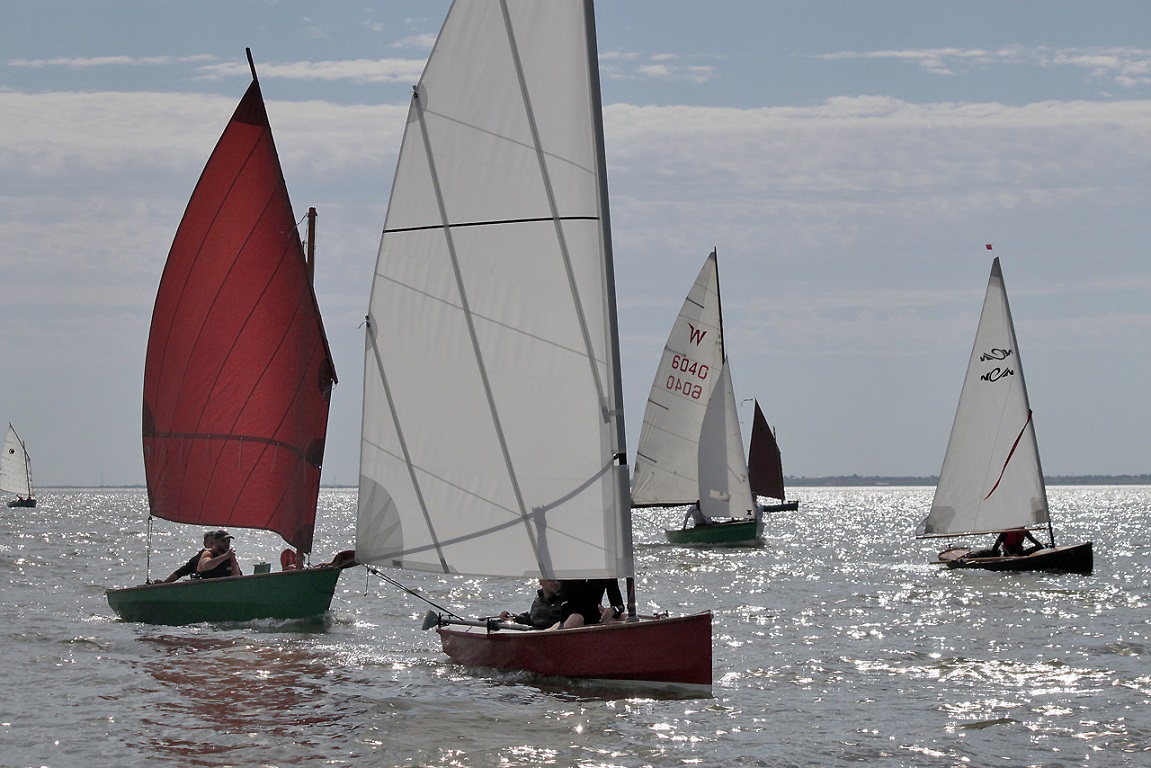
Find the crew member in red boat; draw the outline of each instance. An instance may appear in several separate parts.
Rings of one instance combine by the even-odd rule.
[[[216,536],[217,531],[209,531],[204,534],[203,541],[203,547],[183,565],[163,580],[156,580],[148,583],[169,583],[174,582],[186,576],[191,576],[196,573],[198,564],[202,556],[206,551],[210,551]]]
[[[539,583],[540,587],[529,611],[517,614],[513,614],[507,611],[502,611],[499,617],[502,621],[510,621],[540,629],[547,629],[556,627],[560,624],[562,598],[559,580],[540,578]]]
[[[993,552],[998,556],[1002,550],[1003,556],[1025,556],[1045,547],[1031,533],[1024,528],[1020,527],[1001,532],[997,538],[992,548]],[[1027,541],[1032,542],[1032,546],[1026,546]]]
[[[195,577],[201,579],[216,578],[242,575],[231,542],[235,538],[223,530],[215,531],[212,548],[202,553],[198,562]]]
[[[561,580],[560,585],[562,602],[560,611],[562,628],[570,628],[599,623],[611,623],[624,620],[627,616],[618,580],[614,579],[588,579],[586,580]],[[605,593],[610,601],[608,606],[602,605]]]

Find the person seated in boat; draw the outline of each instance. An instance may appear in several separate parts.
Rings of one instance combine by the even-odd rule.
[[[559,580],[540,578],[537,594],[528,612],[513,614],[507,611],[502,611],[499,617],[502,621],[512,621],[518,624],[530,626],[536,629],[548,629],[560,623],[562,598]]]
[[[1023,556],[1028,555],[1045,547],[1031,533],[1024,528],[1020,527],[1000,532],[992,548],[994,555],[999,556],[1001,552],[1003,556]],[[1032,546],[1026,546],[1027,541],[1032,542]]]
[[[571,628],[600,623],[612,623],[625,620],[627,615],[619,585],[617,579],[586,579],[584,580],[561,580],[560,587],[562,601],[560,609],[561,628]],[[604,607],[603,600],[606,593],[609,605]]]
[[[214,533],[212,548],[202,553],[198,562],[194,578],[205,579],[242,575],[231,542],[235,538],[222,529]]]
[[[715,521],[701,511],[699,500],[689,507],[685,520],[685,527],[689,519],[695,526],[710,525]]]
[[[196,573],[197,566],[203,553],[211,549],[216,535],[216,531],[209,531],[204,534],[203,541],[203,547],[183,565],[172,573],[166,578],[162,580],[156,580],[149,583],[169,583],[177,581],[186,576],[191,576]]]

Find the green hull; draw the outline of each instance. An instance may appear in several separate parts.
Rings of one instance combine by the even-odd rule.
[[[108,590],[106,594],[111,608],[125,621],[172,626],[206,622],[241,622],[259,619],[301,619],[321,616],[329,610],[341,566],[320,566],[305,569],[204,580],[192,580]]]
[[[757,546],[763,544],[763,523],[761,517],[755,521],[722,522],[676,530],[664,530],[669,543],[680,545],[726,546]]]

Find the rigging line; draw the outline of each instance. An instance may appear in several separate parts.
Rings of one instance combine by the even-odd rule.
[[[1010,451],[1005,460],[999,476],[992,488],[984,498],[984,502],[994,493],[1001,481],[1005,473],[1007,467],[1027,427],[1031,423],[1032,417],[1032,412],[1029,408],[1027,418],[1023,426],[1014,442]]]
[[[458,619],[462,618],[450,610],[439,605],[424,596],[417,591],[408,587],[371,565],[364,564],[365,570],[391,585],[430,605],[445,614],[454,618]]]

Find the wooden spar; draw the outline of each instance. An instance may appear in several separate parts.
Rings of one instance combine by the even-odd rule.
[[[314,285],[315,265],[315,228],[317,213],[315,207],[309,207],[307,218],[306,262],[308,279],[309,283]]]

